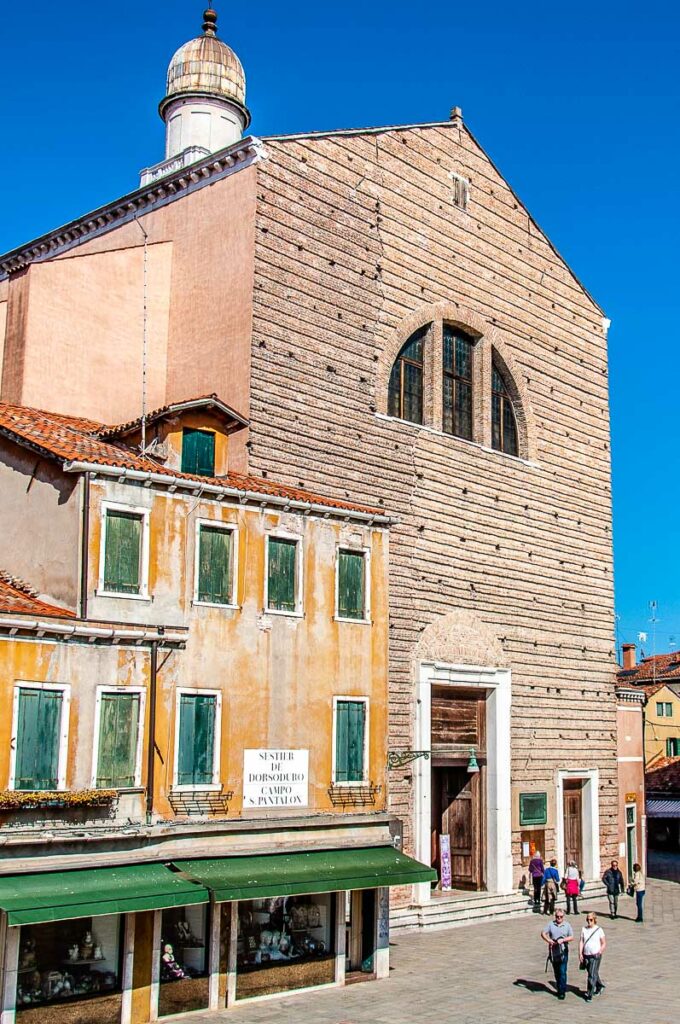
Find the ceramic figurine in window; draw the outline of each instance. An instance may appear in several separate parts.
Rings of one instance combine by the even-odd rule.
[[[94,960],[103,960],[104,958],[102,947],[100,943],[95,943],[94,947],[93,956]]]
[[[187,977],[186,973],[180,965],[175,959],[173,946],[169,943],[165,943],[163,947],[161,962],[162,973],[165,979],[178,979]]]
[[[93,939],[92,932],[88,930],[84,934],[81,940],[80,949],[80,959],[87,960],[92,959],[93,949]]]
[[[69,946],[68,953],[68,959],[72,961],[78,960],[79,956],[79,944],[75,943]]]
[[[27,938],[22,946],[20,954],[19,965],[21,969],[26,969],[34,966],[36,963],[35,940],[31,938]]]

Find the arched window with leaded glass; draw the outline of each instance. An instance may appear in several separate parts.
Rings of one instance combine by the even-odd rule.
[[[391,370],[388,395],[388,415],[419,424],[423,424],[423,393],[424,347],[428,326],[424,326],[414,333],[403,346]]]
[[[519,455],[517,424],[512,399],[501,373],[494,362],[492,368],[492,447],[509,455],[515,456]]]
[[[473,436],[473,356],[475,339],[459,329],[444,323],[443,330],[443,414],[442,423],[444,432],[471,440]]]

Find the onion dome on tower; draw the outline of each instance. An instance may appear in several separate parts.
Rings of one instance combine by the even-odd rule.
[[[166,95],[159,105],[159,112],[166,125],[166,160],[191,149],[192,160],[217,151],[239,140],[250,123],[250,115],[245,105],[245,76],[242,65],[233,50],[217,37],[217,12],[210,7],[204,13],[203,34],[185,43],[176,51],[168,67]]]

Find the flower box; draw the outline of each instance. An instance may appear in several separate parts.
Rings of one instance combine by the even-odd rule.
[[[0,791],[0,811],[13,811],[28,810],[47,807],[70,808],[108,807],[117,798],[118,794],[116,790],[87,790],[59,791],[18,791],[8,790]]]

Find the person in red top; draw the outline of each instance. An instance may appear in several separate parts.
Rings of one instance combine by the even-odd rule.
[[[571,860],[569,863],[563,879],[564,889],[566,896],[567,905],[566,910],[567,914],[571,912],[571,904],[573,904],[573,914],[579,915],[577,899],[580,892],[580,873],[575,861]]]

